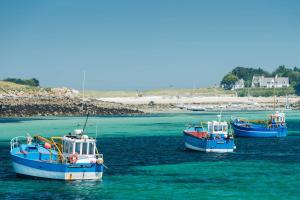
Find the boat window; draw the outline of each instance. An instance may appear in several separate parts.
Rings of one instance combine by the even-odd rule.
[[[66,152],[66,145],[64,140],[63,143],[63,152]]]
[[[80,150],[81,144],[82,143],[78,142],[75,144],[75,152],[78,154],[80,154]]]
[[[214,130],[215,132],[218,131],[217,126],[214,126]]]
[[[82,155],[86,155],[87,153],[87,151],[88,143],[84,142],[83,144],[82,142]]]
[[[218,131],[222,131],[223,130],[223,126],[222,125],[218,125]]]
[[[210,132],[214,131],[213,130],[212,126],[211,125],[208,127],[209,131]]]
[[[224,132],[227,131],[227,126],[225,126],[227,125],[223,126],[223,130]]]
[[[68,147],[68,153],[71,153],[69,154],[73,153],[73,143],[67,143],[69,144]]]
[[[214,127],[214,132],[222,131],[222,126],[216,125]]]
[[[90,155],[94,155],[94,143],[89,143],[89,153]]]
[[[65,141],[64,142],[64,151],[65,153],[69,153],[69,150],[68,152],[69,148],[69,143]]]

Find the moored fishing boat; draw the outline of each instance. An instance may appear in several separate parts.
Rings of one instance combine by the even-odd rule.
[[[95,139],[91,138],[84,134],[83,130],[75,130],[73,134],[69,134],[62,137],[51,137],[50,140],[37,135],[33,137],[27,136],[20,136],[16,137],[11,140],[11,148],[10,153],[12,161],[13,167],[17,175],[41,178],[57,179],[64,180],[83,180],[87,179],[92,180],[99,180],[102,178],[103,168],[103,155],[98,153]]]
[[[183,131],[184,137],[185,147],[189,149],[208,152],[233,152],[236,147],[234,143],[234,141],[233,136],[229,133],[228,132],[228,123],[224,121],[222,123],[220,120],[220,115],[219,117],[219,121],[215,121],[209,122],[207,124],[207,129],[202,126],[193,126]]]
[[[233,120],[232,124],[234,132],[235,137],[260,137],[264,138],[269,137],[285,137],[287,134],[287,126],[285,122],[285,114],[283,113],[276,112],[275,114],[271,114],[270,116],[270,120],[266,121],[262,121],[254,120],[250,121],[237,118]]]

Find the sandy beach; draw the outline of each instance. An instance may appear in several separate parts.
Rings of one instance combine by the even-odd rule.
[[[160,104],[214,104],[218,104],[239,103],[248,103],[252,101],[259,103],[264,103],[268,104],[274,102],[274,97],[250,97],[252,98],[244,97],[230,97],[226,96],[210,97],[178,97],[180,98],[173,96],[147,96],[143,97],[108,97],[98,98],[99,100],[104,101],[120,103],[127,104],[139,105],[142,104],[147,104],[152,101],[155,103]],[[276,102],[280,104],[285,103],[286,101],[286,97],[276,97]],[[300,100],[300,97],[289,97],[289,101],[290,103],[294,103]]]
[[[206,110],[221,110],[219,109],[228,110],[269,110],[274,109],[274,97],[244,97],[222,96],[184,96],[180,97],[176,96],[145,96],[141,97],[108,97],[96,98],[99,100],[106,102],[112,102],[135,106],[135,107],[146,112],[176,112],[179,110],[185,110],[189,107],[200,107]],[[275,105],[276,109],[284,109],[287,103],[290,105],[293,105],[299,101],[300,101],[300,97],[289,97],[287,102],[287,97],[275,97]]]

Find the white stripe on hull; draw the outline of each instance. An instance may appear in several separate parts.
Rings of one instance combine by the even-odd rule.
[[[220,153],[233,152],[233,149],[208,149],[196,147],[191,145],[187,143],[185,143],[185,147],[193,150],[208,152],[215,152]]]
[[[16,173],[23,175],[31,176],[35,177],[44,178],[54,179],[67,180],[100,180],[102,177],[102,172],[74,172],[70,173],[58,172],[48,171],[37,169],[23,165],[13,162],[13,167]]]

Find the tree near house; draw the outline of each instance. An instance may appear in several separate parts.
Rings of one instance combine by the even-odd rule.
[[[221,82],[221,86],[225,89],[232,89],[235,83],[238,79],[243,79],[245,83],[245,87],[251,87],[252,83],[253,76],[258,76],[273,77],[277,75],[279,77],[288,77],[291,88],[292,88],[290,92],[295,93],[300,96],[300,68],[298,67],[291,68],[284,65],[282,65],[278,67],[272,72],[271,73],[260,68],[235,67],[231,72],[230,72],[224,76]],[[266,92],[265,96],[269,95]]]
[[[294,88],[296,95],[300,96],[300,82],[295,85],[294,84]]]
[[[293,71],[293,69],[287,68],[286,69],[285,65],[283,65],[279,66],[273,73],[272,71],[272,76],[276,76],[277,75],[279,77],[288,77]]]
[[[245,82],[245,87],[251,87],[252,81],[253,76],[255,75],[259,75],[259,76],[263,75],[266,76],[270,76],[270,74],[266,71],[265,71],[261,68],[253,68],[241,67],[237,67],[233,69],[231,73],[238,77],[238,79],[243,79]]]
[[[228,74],[224,76],[220,84],[222,88],[223,87],[226,90],[230,90],[234,87],[235,83],[239,80],[237,76],[231,73],[228,73]]]

